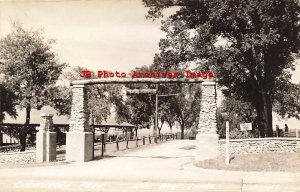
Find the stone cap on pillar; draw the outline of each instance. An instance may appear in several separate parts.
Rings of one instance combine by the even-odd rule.
[[[40,113],[40,117],[53,117],[55,115],[53,114],[42,113],[41,115]]]

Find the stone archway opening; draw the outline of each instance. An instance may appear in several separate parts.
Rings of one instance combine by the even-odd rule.
[[[69,126],[70,126],[66,139],[66,161],[72,161],[85,162],[93,159],[93,135],[92,130],[90,130],[88,113],[87,110],[87,94],[86,85],[104,84],[133,84],[131,83],[139,84],[144,83],[155,84],[178,83],[198,83],[202,84],[202,96],[201,105],[199,113],[199,121],[196,138],[196,147],[195,160],[198,161],[213,158],[218,155],[218,140],[216,116],[217,107],[216,102],[216,83],[212,81],[206,80],[181,78],[173,79],[133,78],[135,79],[99,79],[77,80],[72,82],[72,101],[71,114]]]

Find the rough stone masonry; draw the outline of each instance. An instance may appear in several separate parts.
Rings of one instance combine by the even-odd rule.
[[[202,83],[202,96],[200,114],[199,119],[198,130],[197,130],[199,134],[216,134],[217,132],[217,124],[216,113],[217,109],[216,96],[216,86],[215,82],[206,82]]]
[[[88,119],[87,98],[86,85],[101,84],[117,84],[140,83],[152,83],[156,84],[163,83],[202,83],[202,98],[199,122],[198,133],[196,137],[197,141],[197,151],[195,157],[195,161],[206,159],[215,158],[218,154],[218,139],[216,117],[216,84],[215,82],[192,79],[163,79],[143,78],[141,79],[138,78],[134,79],[116,79],[112,80],[100,79],[94,79],[73,81],[72,93],[73,93],[71,114],[70,123],[70,130],[67,134],[66,151],[66,161],[88,161],[93,159],[93,135],[90,131]]]
[[[203,160],[216,158],[218,155],[218,139],[219,137],[217,133],[217,129],[216,112],[217,108],[216,99],[216,82],[202,82],[202,96],[201,105],[198,128],[196,138],[196,148],[195,163]]]
[[[66,136],[66,161],[77,161],[82,162],[89,161],[93,159],[93,134],[90,129],[89,126],[88,110],[87,105],[88,100],[87,95],[87,91],[85,85],[73,85],[72,90],[72,104],[69,131]]]
[[[74,85],[72,88],[72,95],[73,93],[72,102],[71,113],[69,129],[70,132],[75,131],[81,132],[90,131],[89,129],[88,114],[87,109],[88,111],[87,104],[88,100],[87,99],[87,91],[85,86],[83,85]]]

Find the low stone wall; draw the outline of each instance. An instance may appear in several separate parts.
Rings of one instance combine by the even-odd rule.
[[[300,151],[300,138],[296,139],[297,138],[279,138],[275,137],[277,138],[264,138],[242,139],[231,139],[230,142],[230,147],[229,147],[231,155],[244,154],[256,153],[275,152],[293,152]],[[225,152],[225,145],[226,141],[224,140],[219,140],[219,154],[224,156]]]
[[[15,152],[20,151],[21,147],[21,145],[19,144],[12,144],[14,145],[0,146],[0,153]],[[35,143],[34,145],[32,144],[27,144],[26,149],[26,150],[35,149]]]
[[[37,161],[35,160],[36,158],[35,151],[28,151],[26,152],[19,152],[5,153],[1,153],[0,156],[0,166],[2,163],[6,164],[13,163],[11,164],[18,163],[28,163]]]

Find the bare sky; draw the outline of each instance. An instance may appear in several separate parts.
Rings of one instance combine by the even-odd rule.
[[[0,0],[0,37],[4,36],[10,32],[11,22],[16,20],[22,22],[25,27],[43,28],[47,38],[56,39],[57,42],[54,48],[62,62],[66,62],[73,66],[81,66],[95,71],[100,70],[106,70],[124,72],[128,72],[135,67],[152,64],[154,53],[158,52],[158,43],[160,38],[164,37],[164,33],[160,29],[161,24],[159,20],[154,21],[145,19],[147,10],[142,4],[142,0],[92,0],[88,1],[68,0],[43,0],[45,1],[34,0],[8,1]],[[297,69],[293,74],[293,82],[300,83],[300,62],[297,63]]]

